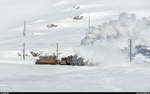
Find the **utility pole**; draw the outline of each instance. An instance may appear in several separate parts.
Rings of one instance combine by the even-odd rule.
[[[23,37],[23,60],[25,60],[25,56],[26,46],[25,42],[26,30],[26,22],[24,20],[24,24]]]
[[[87,17],[89,17],[88,21],[89,33],[91,30],[91,26],[90,28],[91,24],[91,20],[90,22],[91,18],[90,20],[90,15]]]
[[[130,65],[132,61],[132,39],[130,39],[130,54],[129,52],[130,58]]]
[[[25,43],[23,43],[23,60],[25,60]]]
[[[60,44],[56,43],[57,48],[56,53],[57,51],[57,60],[58,58],[58,45]]]

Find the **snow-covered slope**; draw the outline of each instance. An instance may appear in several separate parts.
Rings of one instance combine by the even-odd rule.
[[[10,50],[9,54],[14,54],[13,57],[19,58],[17,56],[17,52],[22,52],[22,44],[23,40],[22,36],[23,26],[24,19],[27,23],[27,33],[26,40],[27,48],[27,53],[32,50],[38,51],[40,50],[41,51],[45,50],[49,51],[56,48],[56,42],[60,42],[60,49],[64,50],[69,48],[71,53],[74,49],[76,49],[80,46],[80,42],[83,38],[88,30],[88,15],[92,16],[91,17],[91,24],[92,26],[96,26],[113,19],[116,19],[121,12],[135,13],[137,17],[143,17],[148,16],[150,15],[149,10],[149,1],[147,0],[142,1],[140,0],[131,0],[133,1],[127,0],[123,1],[121,0],[117,0],[114,2],[111,0],[92,0],[94,1],[86,0],[63,0],[59,1],[55,0],[44,0],[46,1],[38,0],[32,0],[28,1],[20,0],[15,0],[11,1],[7,0],[1,0],[0,3],[1,4],[0,8],[1,12],[0,23],[2,27],[0,27],[0,41],[1,39],[0,48],[1,52],[7,54],[6,58],[7,57],[11,56],[10,59],[13,56],[6,53]],[[78,15],[83,15],[84,19],[80,21],[73,21],[72,18]],[[49,29],[45,26],[48,24],[57,24],[58,28]],[[80,6],[80,7],[79,11],[72,8],[76,5]],[[16,51],[16,54],[12,53],[12,52]]]
[[[0,91],[137,91],[149,91],[150,85],[148,84],[150,80],[149,71],[149,63],[143,63],[143,59],[149,59],[142,54],[137,54],[134,60],[134,63],[129,65],[128,58],[128,49],[124,49],[128,47],[128,41],[129,37],[127,32],[132,29],[134,37],[134,38],[139,40],[133,43],[139,44],[144,43],[145,46],[137,45],[137,53],[141,53],[149,48],[149,41],[148,37],[149,35],[149,31],[150,1],[148,0],[79,0],[10,0],[0,0],[0,9],[1,13],[0,18],[0,41],[0,54],[1,52],[0,61]],[[31,50],[35,51],[44,52],[51,54],[56,51],[56,42],[59,42],[59,46],[61,54],[61,56],[64,56],[76,53],[90,60],[90,62],[98,64],[97,66],[91,67],[84,67],[62,66],[42,66],[34,65],[36,59],[31,56],[27,57],[25,62],[22,59],[22,57],[18,57],[18,52],[22,53],[22,44],[24,40],[22,36],[23,26],[25,20],[27,24],[26,37],[25,41],[27,46],[26,49],[28,54]],[[94,45],[84,46],[80,45],[82,39],[90,35],[90,40],[87,41],[93,41]],[[89,14],[91,18],[91,26],[96,27],[92,33],[88,33],[88,18]],[[84,16],[84,19],[79,21],[73,21],[72,18],[79,15]],[[47,29],[46,24],[57,24],[58,28]],[[79,11],[72,8],[76,5],[80,6]],[[101,30],[97,30],[97,26],[104,31],[108,31],[104,33],[100,33]],[[118,27],[122,24],[126,24],[130,27]],[[96,39],[102,38],[104,37],[102,42]],[[113,36],[114,37],[107,40],[108,37]],[[129,25],[133,26],[134,24],[134,29]],[[135,34],[139,36],[134,35]]]

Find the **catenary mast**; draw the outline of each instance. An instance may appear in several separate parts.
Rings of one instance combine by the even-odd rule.
[[[24,21],[24,25],[23,36],[23,60],[25,60],[25,56],[26,46],[25,42],[26,32],[26,21]]]

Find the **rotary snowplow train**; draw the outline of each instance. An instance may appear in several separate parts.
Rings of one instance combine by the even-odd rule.
[[[82,66],[87,66],[88,64],[88,62],[87,61],[83,61],[85,60],[81,57],[76,56],[78,55],[71,56],[73,55],[70,56],[61,58],[61,60],[57,59],[57,57],[55,56],[39,56],[39,59],[37,59],[36,64],[43,64],[58,65],[67,65]]]
[[[85,61],[84,58],[80,57],[79,57],[76,55],[72,56],[74,55],[66,56],[68,57],[63,57],[60,59],[58,59],[58,49],[57,51],[57,57],[55,54],[48,56],[40,56],[40,54],[36,52],[30,51],[32,52],[30,52],[33,57],[40,57],[36,60],[35,64],[40,64],[45,65],[49,64],[50,65],[66,65],[81,66],[87,66],[88,65],[88,61]]]

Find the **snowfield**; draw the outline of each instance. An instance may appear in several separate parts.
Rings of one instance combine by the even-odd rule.
[[[1,13],[0,18],[0,55],[0,91],[3,92],[50,92],[54,91],[59,92],[87,92],[85,91],[94,92],[101,92],[105,91],[112,92],[136,92],[146,92],[150,91],[150,42],[149,38],[150,34],[150,0],[78,0],[10,0],[0,0],[0,9]],[[35,58],[30,55],[30,51],[36,51],[48,55],[56,52],[56,42],[59,43],[60,56],[59,58],[73,54],[79,54],[96,66],[85,66],[81,67],[77,66],[43,65],[35,65],[36,58]],[[22,45],[24,40],[26,43],[26,53],[29,55],[24,62],[22,58],[18,56],[18,52],[22,54]],[[133,60],[130,64],[128,55],[129,51],[129,39],[133,39]],[[23,40],[22,33],[24,20],[27,23],[26,38]],[[79,15],[84,16],[83,20],[77,21],[72,20],[73,17]],[[91,19],[91,28],[92,32],[88,32],[88,20],[89,14]],[[58,28],[47,29],[47,24],[57,24]],[[79,10],[72,9],[74,5],[80,6]]]
[[[139,92],[143,91],[148,92],[150,89],[149,84],[150,74],[149,76],[150,68],[149,70],[150,65],[148,64],[136,64],[124,65],[113,67],[85,67],[65,66],[54,66],[48,65],[50,66],[43,65],[43,66],[27,64],[26,65],[20,64],[12,64],[2,63],[0,67],[1,70],[4,70],[0,72],[1,73],[0,80],[0,85],[1,91],[9,91],[16,92],[14,91],[27,92],[25,91],[33,92],[37,91],[38,92],[70,92],[78,92],[76,91],[84,92],[88,91],[89,92],[120,92],[118,91],[125,92],[135,92],[135,91]]]

